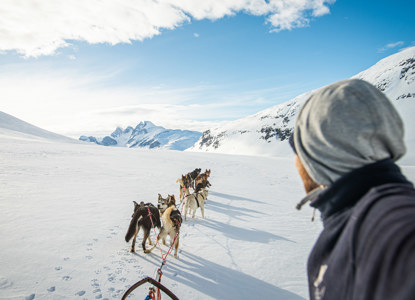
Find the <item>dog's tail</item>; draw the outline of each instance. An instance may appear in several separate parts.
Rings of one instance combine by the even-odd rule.
[[[129,226],[128,230],[125,237],[125,241],[128,242],[129,242],[132,237],[134,236],[137,231],[141,221],[143,217],[141,216],[143,215],[135,214],[132,219]]]

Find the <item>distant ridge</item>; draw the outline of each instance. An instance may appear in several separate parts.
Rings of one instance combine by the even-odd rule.
[[[202,134],[201,132],[185,130],[174,129],[168,129],[156,125],[149,121],[145,121],[139,123],[135,128],[128,126],[125,130],[118,126],[116,129],[110,136],[106,136],[102,138],[82,136],[79,138],[81,141],[90,142],[105,146],[113,146],[133,148],[138,148],[159,149],[157,148],[172,150],[178,150],[182,151],[192,146],[199,139]]]

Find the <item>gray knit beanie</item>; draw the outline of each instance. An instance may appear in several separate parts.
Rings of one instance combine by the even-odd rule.
[[[403,123],[398,113],[386,96],[372,85],[362,80],[352,79],[338,82],[330,85],[319,90],[308,99],[298,114],[294,132],[294,143],[297,154],[312,179],[319,185],[329,186],[343,175],[357,168],[383,159],[390,158],[396,161],[405,154],[406,150],[403,139],[404,134]]]

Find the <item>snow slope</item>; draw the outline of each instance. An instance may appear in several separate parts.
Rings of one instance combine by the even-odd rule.
[[[8,114],[0,111],[0,136],[5,135],[12,135],[16,137],[24,138],[33,140],[34,139],[47,139],[55,141],[60,141],[70,143],[79,143],[77,140],[45,130],[23,121]]]
[[[272,107],[250,116],[223,124],[219,127],[205,131],[200,139],[187,151],[202,152],[212,152],[233,154],[287,157],[291,155],[292,151],[287,142],[294,126],[297,113],[304,102],[310,96],[312,92],[308,92],[297,97],[285,103]]]
[[[204,132],[202,136],[189,151],[203,151],[233,154],[277,156],[286,156],[291,153],[286,139],[292,131],[295,123],[296,116],[300,108],[314,91],[310,91],[282,104],[272,107],[250,116],[236,120]],[[408,145],[415,145],[415,120],[413,116],[415,112],[415,47],[412,47],[383,59],[370,68],[358,74],[353,78],[361,78],[375,85],[389,97],[403,118],[406,131],[405,139]],[[415,147],[408,147],[408,154],[414,158]]]
[[[389,97],[399,112],[405,124],[405,141],[411,146],[415,144],[415,121],[414,117],[415,111],[415,47],[412,47],[382,60],[369,69],[358,74],[354,77],[366,80],[374,84]],[[415,157],[415,147],[408,147],[408,156]]]

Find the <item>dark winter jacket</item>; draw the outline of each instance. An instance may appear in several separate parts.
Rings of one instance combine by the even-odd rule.
[[[392,160],[384,160],[352,171],[339,179],[312,202],[311,206],[320,210],[324,227],[308,259],[308,274],[311,299],[332,299],[339,300],[344,299],[363,300],[376,299],[395,300],[415,299],[415,191],[413,186],[402,174],[398,166],[394,164]]]

